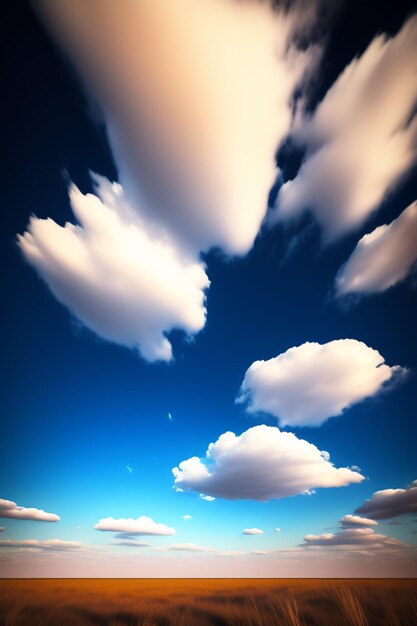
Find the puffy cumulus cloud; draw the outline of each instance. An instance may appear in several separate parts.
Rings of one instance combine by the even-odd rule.
[[[123,537],[134,535],[176,535],[176,530],[164,524],[153,521],[152,518],[145,516],[141,516],[135,519],[131,518],[123,518],[115,519],[111,517],[101,519],[94,527],[96,529],[102,531],[111,531],[124,534]]]
[[[247,535],[257,535],[264,534],[264,531],[260,529],[256,528],[247,528],[242,531],[242,534]]]
[[[278,528],[273,529],[275,530],[273,531],[278,533],[281,532],[281,529],[277,527]]]
[[[296,177],[282,185],[278,195],[273,220],[294,219],[307,210],[311,211],[323,230],[325,239],[329,241],[361,225],[378,207],[387,193],[415,162],[417,154],[417,118],[415,111],[417,96],[417,15],[408,20],[398,34],[392,38],[382,35],[376,37],[362,55],[351,62],[329,90],[311,117],[302,113],[297,116],[293,131],[293,140],[307,147],[307,154]]]
[[[342,517],[339,522],[343,528],[354,528],[360,526],[366,526],[366,527],[378,525],[378,522],[374,520],[356,515],[349,514]]]
[[[7,518],[27,520],[54,522],[60,521],[60,517],[57,515],[52,513],[48,513],[40,509],[34,508],[30,508],[19,506],[14,502],[9,500],[0,499],[0,518]]]
[[[255,361],[246,373],[236,402],[246,402],[248,411],[254,413],[260,411],[267,412],[277,417],[281,426],[319,426],[330,417],[339,415],[348,407],[378,392],[384,384],[391,379],[394,373],[399,373],[401,368],[388,366],[378,351],[368,347],[365,343],[352,339],[342,339],[323,344],[308,342],[290,349],[276,357],[265,361]],[[325,457],[329,453],[322,451]]]
[[[417,259],[417,202],[414,202],[403,211],[400,216],[388,225],[382,225],[360,239],[353,253],[338,273],[336,280],[336,291],[339,297],[350,293],[363,294],[382,292],[404,279],[411,270]]]
[[[190,335],[199,331],[205,324],[204,290],[210,285],[203,264],[184,256],[168,238],[155,237],[131,208],[120,185],[110,183],[106,179],[95,176],[96,194],[83,195],[74,185],[70,190],[71,207],[79,225],[67,224],[63,228],[50,219],[43,220],[32,217],[27,232],[17,238],[23,255],[44,280],[56,298],[63,304],[86,326],[102,338],[139,351],[147,361],[170,360],[172,356],[172,345],[164,334],[175,328],[181,329]]]
[[[43,0],[40,5],[52,30],[75,62],[86,83],[101,105],[113,154],[119,173],[120,181],[135,204],[144,197],[140,210],[157,230],[168,231],[189,251],[195,252],[218,246],[230,254],[246,253],[252,245],[266,212],[268,193],[277,173],[274,158],[276,149],[289,130],[292,116],[292,98],[306,71],[316,59],[318,49],[300,50],[291,42],[300,18],[295,11],[273,10],[269,1],[178,0],[174,3],[158,0],[124,3],[122,10],[110,0],[65,0],[59,3]]]
[[[377,549],[396,549],[408,546],[403,542],[385,535],[376,533],[372,528],[353,528],[351,529],[345,529],[335,534],[329,533],[324,533],[320,535],[311,534],[304,537],[305,544],[302,545],[305,547],[329,547],[353,546]]]
[[[204,462],[196,456],[184,461],[172,470],[175,478],[175,484],[186,490],[196,491],[231,500],[250,499],[261,501],[300,494],[315,487],[338,487],[361,482],[365,477],[346,468],[336,468],[329,461],[324,459],[320,450],[312,444],[296,437],[293,433],[283,432],[275,427],[260,425],[250,428],[239,436],[231,432],[223,433],[216,442],[209,445]]]
[[[71,541],[67,541],[56,539],[50,539],[48,540],[0,540],[0,548],[8,548],[17,549],[26,548],[38,550],[56,551],[79,550],[82,546],[81,542]]]
[[[403,489],[386,489],[375,492],[370,499],[369,499],[355,510],[355,513],[368,516],[373,519],[382,520],[393,518],[410,513],[417,513],[417,480],[414,480],[409,488]]]

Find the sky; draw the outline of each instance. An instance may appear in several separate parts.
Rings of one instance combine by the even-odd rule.
[[[7,8],[6,64],[4,68],[1,261],[3,293],[1,323],[0,576],[249,577],[417,576],[416,366],[417,156],[417,16],[413,2],[270,2],[266,0],[162,0],[126,1],[121,8],[109,0],[40,0],[31,4],[19,1]]]

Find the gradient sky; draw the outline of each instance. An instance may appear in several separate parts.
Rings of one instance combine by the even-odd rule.
[[[137,23],[131,20],[132,3],[115,18],[109,2],[93,2],[85,15],[79,2],[64,2],[58,13],[47,0],[33,6],[19,1],[8,7],[8,60],[3,79],[3,223],[0,247],[3,273],[0,478],[0,576],[416,576],[417,499],[416,426],[416,332],[417,186],[416,182],[417,24],[412,2],[355,2],[294,4],[288,14],[256,0],[243,7],[232,0],[215,0],[212,12],[206,0],[183,0],[165,16],[164,2],[146,2]],[[148,21],[155,30],[138,50],[129,43]],[[242,439],[223,438],[209,460],[204,457],[210,444],[229,431]],[[89,172],[103,176],[98,190]],[[76,221],[84,229],[58,228]],[[258,369],[251,364],[280,357]],[[154,35],[167,42],[161,53]],[[73,209],[67,192],[72,182]]]

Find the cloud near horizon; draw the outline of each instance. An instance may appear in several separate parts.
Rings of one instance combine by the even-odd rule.
[[[247,528],[242,531],[242,534],[247,535],[259,535],[264,534],[264,531],[258,528]]]
[[[101,519],[94,527],[96,530],[105,531],[110,531],[118,533],[123,533],[128,536],[135,535],[176,535],[176,530],[164,524],[155,522],[152,518],[145,516],[141,516],[135,519],[131,518],[120,518],[116,519],[111,517]]]
[[[13,548],[18,549],[25,548],[41,550],[54,551],[79,550],[82,546],[81,542],[73,541],[67,541],[56,539],[51,539],[47,540],[0,540],[0,548]]]
[[[310,492],[315,487],[341,487],[364,480],[363,476],[346,468],[336,468],[329,461],[329,454],[321,451],[314,445],[297,437],[293,433],[283,432],[275,427],[261,425],[250,428],[239,436],[231,432],[223,433],[216,442],[209,445],[204,462],[196,456],[183,461],[172,470],[175,480],[175,485],[186,491],[204,492],[213,496],[230,500],[247,499],[262,501],[287,497]]]
[[[384,520],[393,518],[412,513],[417,513],[417,479],[411,483],[410,488],[402,489],[388,489],[377,491],[364,503],[355,510],[355,514],[362,514],[367,515],[371,518],[378,520]]]
[[[0,499],[0,518],[5,518],[38,521],[55,522],[60,521],[60,517],[55,514],[46,512],[40,509],[18,506],[15,502],[8,500]]]
[[[389,224],[382,225],[360,239],[350,257],[337,274],[335,283],[337,296],[352,294],[364,295],[383,292],[406,278],[417,260],[417,201],[407,207],[398,217]]]
[[[325,241],[329,242],[361,226],[379,207],[386,196],[417,161],[417,117],[415,109],[417,101],[417,16],[412,16],[394,38],[383,35],[375,37],[363,54],[351,62],[339,76],[311,116],[298,110],[292,133],[293,142],[306,148],[307,154],[295,178],[284,183],[278,194],[275,210],[271,214],[271,222],[294,220],[307,211],[311,212],[321,227]]]
[[[304,537],[305,544],[301,546],[306,548],[315,547],[329,548],[346,546],[376,550],[397,550],[411,547],[407,544],[394,538],[382,534],[376,533],[372,528],[356,528],[354,529],[344,529],[335,534],[331,533],[324,533],[320,535],[315,535],[311,534]]]
[[[19,246],[26,260],[33,266],[57,299],[68,308],[77,319],[103,339],[137,350],[148,361],[169,361],[172,357],[172,346],[165,334],[173,329],[180,329],[190,336],[202,330],[206,320],[205,291],[210,285],[203,263],[186,258],[169,239],[155,237],[132,209],[121,186],[93,174],[96,195],[82,193],[73,185],[69,191],[71,207],[79,225],[66,224],[63,228],[50,219],[43,220],[32,217],[26,233],[18,238]]]
[[[351,406],[377,393],[394,375],[403,371],[399,366],[387,366],[381,354],[364,343],[353,339],[340,339],[323,344],[308,342],[292,348],[272,359],[255,361],[247,370],[236,401],[240,403],[246,403],[246,410],[251,413],[266,412],[276,417],[280,426],[318,426],[331,417],[340,415]]]

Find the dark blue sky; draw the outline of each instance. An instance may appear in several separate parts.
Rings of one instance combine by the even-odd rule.
[[[325,248],[317,226],[305,219],[303,235],[301,225],[261,230],[251,251],[242,258],[228,258],[216,250],[205,255],[211,285],[207,295],[207,324],[190,342],[178,330],[170,334],[175,359],[169,363],[148,363],[126,348],[102,340],[71,317],[21,255],[15,235],[24,232],[31,214],[58,222],[74,221],[66,193],[69,179],[85,193],[92,190],[88,175],[89,169],[116,181],[117,174],[100,116],[86,96],[73,67],[65,60],[27,4],[18,2],[7,8],[3,103],[3,202],[1,240],[3,299],[0,328],[2,333],[0,495],[21,505],[55,512],[62,520],[53,524],[4,518],[2,539],[47,539],[51,537],[91,544],[107,542],[108,536],[92,529],[99,519],[147,516],[177,529],[177,543],[188,542],[229,550],[292,548],[306,535],[336,528],[339,517],[352,512],[378,489],[407,487],[417,476],[415,448],[417,429],[415,417],[417,352],[415,275],[380,294],[373,294],[346,305],[333,296],[334,277],[363,235],[392,220],[417,198],[416,170],[409,171],[365,225]],[[318,489],[314,496],[297,496],[264,503],[248,500],[206,502],[191,493],[175,493],[171,469],[184,459],[204,455],[208,445],[229,429],[239,435],[256,424],[278,425],[275,417],[264,413],[255,417],[234,401],[248,367],[258,359],[269,359],[308,341],[322,343],[345,338],[356,339],[379,351],[389,366],[400,365],[410,371],[397,385],[357,404],[318,427],[287,428],[323,450],[328,450],[335,467],[359,466],[367,480],[344,488]],[[351,59],[364,51],[377,32],[395,34],[412,11],[413,2],[348,2],[334,19],[319,77],[309,100],[313,108]],[[378,531],[411,543],[412,521],[401,517],[401,525],[391,526],[382,520]],[[286,176],[293,178],[298,161],[289,148],[277,158]],[[246,538],[240,534],[244,527],[265,529],[264,537]],[[289,254],[288,250],[295,237],[301,238]],[[193,519],[184,523],[181,515],[191,514]],[[271,531],[280,526],[279,536]]]

